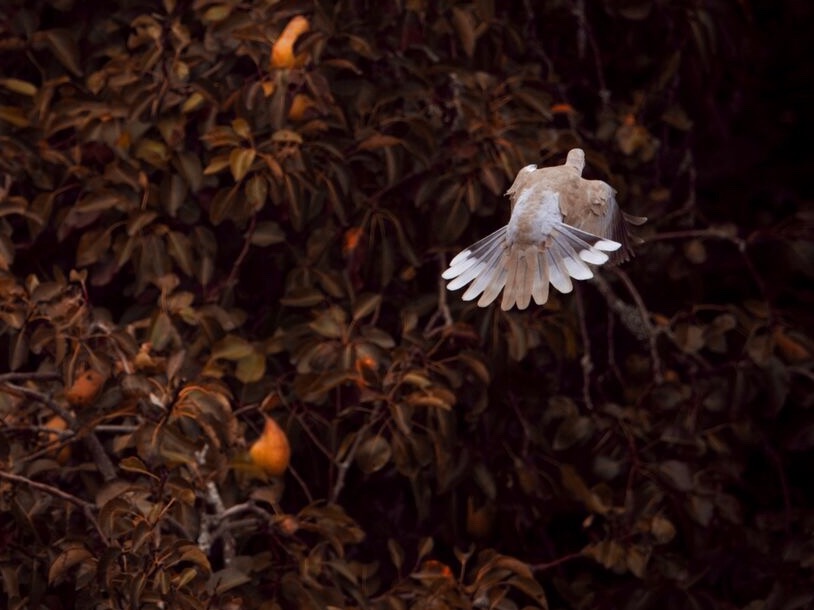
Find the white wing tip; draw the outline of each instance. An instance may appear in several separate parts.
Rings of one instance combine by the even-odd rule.
[[[607,262],[609,259],[608,255],[601,251],[592,248],[588,250],[581,250],[579,253],[580,258],[586,262],[597,265],[601,265]]]
[[[616,251],[621,247],[621,243],[611,240],[607,240],[603,239],[593,244],[593,247],[599,250],[606,251]]]
[[[471,250],[467,248],[456,255],[450,262],[449,267],[451,268],[466,258],[471,254]]]

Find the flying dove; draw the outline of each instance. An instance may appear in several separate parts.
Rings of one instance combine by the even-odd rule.
[[[507,193],[511,201],[511,216],[508,224],[456,255],[441,276],[448,281],[448,290],[456,290],[470,284],[461,298],[467,302],[480,296],[477,305],[484,308],[492,303],[503,290],[501,310],[508,310],[516,305],[521,310],[527,308],[532,298],[539,305],[545,304],[549,295],[549,284],[564,294],[573,289],[571,278],[581,280],[594,277],[588,263],[596,265],[625,262],[632,254],[627,224],[641,225],[647,219],[628,215],[620,210],[615,199],[615,190],[604,181],[583,179],[581,175],[585,165],[584,150],[576,148],[569,152],[564,165],[537,169],[537,165],[529,165],[521,169]]]

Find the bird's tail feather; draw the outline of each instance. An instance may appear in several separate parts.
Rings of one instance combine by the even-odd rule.
[[[573,289],[571,279],[590,279],[594,274],[586,263],[601,264],[609,260],[606,253],[618,249],[621,244],[574,228],[563,223],[556,223],[544,244],[510,244],[506,238],[507,226],[502,228],[466,249],[453,258],[448,269],[443,272],[442,278],[450,280],[447,289],[456,290],[470,284],[462,296],[465,301],[473,300],[479,296],[478,306],[485,307],[492,303],[503,289],[501,309],[508,310],[516,305],[520,309],[526,309],[532,299],[539,305],[545,304],[549,295],[549,284],[564,294]]]

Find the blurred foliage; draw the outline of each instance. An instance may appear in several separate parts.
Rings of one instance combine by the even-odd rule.
[[[814,606],[814,418],[814,282],[812,159],[795,153],[810,132],[811,35],[793,36],[812,15],[807,3],[624,0],[572,1],[334,0],[125,0],[111,5],[70,0],[6,0],[0,22],[0,580],[9,608],[368,608],[392,610],[434,608],[801,608]],[[591,173],[615,185],[625,210],[650,216],[636,260],[538,308],[520,313],[478,309],[444,290],[439,275],[452,252],[506,222],[504,192],[520,166],[557,162],[576,144],[586,149]]]

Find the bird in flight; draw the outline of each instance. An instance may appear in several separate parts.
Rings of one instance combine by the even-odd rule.
[[[503,290],[501,309],[505,311],[515,306],[521,310],[527,308],[531,300],[542,306],[549,298],[549,284],[564,294],[572,290],[572,279],[583,280],[594,276],[589,264],[619,263],[628,260],[632,254],[628,224],[641,225],[647,218],[632,216],[621,211],[616,202],[614,189],[602,180],[587,180],[581,177],[585,164],[585,153],[577,147],[569,152],[564,165],[542,168],[530,165],[521,169],[507,193],[511,201],[511,215],[508,224],[456,255],[442,275],[451,291],[470,285],[461,297],[467,302],[478,298],[477,305],[484,308],[492,303]]]

